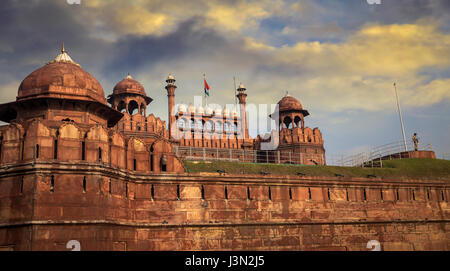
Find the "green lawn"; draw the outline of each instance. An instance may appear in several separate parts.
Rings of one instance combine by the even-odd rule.
[[[337,173],[346,177],[367,177],[371,175],[378,177],[398,177],[421,178],[427,179],[432,178],[439,178],[450,179],[450,161],[437,159],[399,159],[397,160],[389,160],[383,161],[383,168],[340,167],[334,166],[318,166],[296,165],[249,163],[205,161],[184,161],[186,167],[189,173],[210,172],[217,172],[217,170],[225,170],[226,173],[235,174],[260,174],[265,171],[271,175],[300,175],[297,173],[302,173],[306,176],[336,176]]]

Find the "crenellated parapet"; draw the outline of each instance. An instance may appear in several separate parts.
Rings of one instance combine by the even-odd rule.
[[[0,127],[0,164],[11,164],[29,161],[55,161],[99,164],[106,166],[145,173],[156,172],[184,172],[184,167],[180,159],[174,154],[171,143],[164,137],[156,137],[144,139],[133,136],[128,136],[113,128],[106,128],[99,124],[87,126],[68,121],[62,121],[58,123],[36,119],[23,124],[14,123]],[[164,123],[160,122],[154,126],[161,130],[165,128]]]

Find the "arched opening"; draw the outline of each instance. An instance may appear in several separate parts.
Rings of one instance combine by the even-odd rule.
[[[36,148],[35,151],[36,149],[36,153],[35,156],[37,160],[39,157],[40,150],[39,149],[39,144],[36,144]]]
[[[207,121],[204,126],[204,129],[207,131],[212,131],[214,123],[211,121]]]
[[[291,129],[292,127],[292,121],[291,117],[287,116],[288,117],[285,117],[283,121],[284,127],[284,128]]]
[[[145,116],[145,111],[146,105],[143,103],[141,103],[140,108],[140,114],[144,116]]]
[[[232,131],[232,127],[230,123],[229,122],[225,122],[224,127],[225,132],[227,133],[231,133]]]
[[[58,157],[58,143],[59,131],[57,131],[56,134],[56,139],[54,141],[54,159],[57,159]]]
[[[296,127],[300,128],[302,125],[301,118],[299,116],[295,116],[294,121],[295,127]]]
[[[223,131],[222,123],[221,121],[217,121],[215,124],[215,131],[219,133]]]
[[[122,113],[126,112],[126,105],[124,101],[120,101],[119,104],[118,104],[116,109],[120,112]]]
[[[177,122],[177,127],[182,130],[186,129],[186,120],[182,118],[180,119],[178,119]]]
[[[165,154],[163,154],[161,158],[161,170],[162,172],[166,172],[167,170],[167,158]]]
[[[98,161],[101,162],[102,160],[102,149],[100,146],[98,149]]]
[[[85,160],[85,156],[86,146],[85,141],[82,141],[81,152],[81,160]]]
[[[50,192],[53,193],[54,192],[54,188],[55,184],[54,181],[54,177],[52,174],[50,182]]]
[[[128,107],[128,113],[131,115],[135,114],[135,110],[139,110],[139,106],[137,102],[133,100],[129,102]]]
[[[195,123],[194,119],[190,119],[189,124],[189,129],[195,129]]]
[[[199,119],[200,120],[196,120],[195,125],[195,129],[200,131],[203,130],[203,121]]]
[[[22,140],[21,145],[21,160],[25,159],[24,158],[24,151],[25,145],[26,133],[25,133]]]
[[[154,171],[154,157],[153,150],[154,152],[153,146],[151,146],[150,151],[150,171]]]

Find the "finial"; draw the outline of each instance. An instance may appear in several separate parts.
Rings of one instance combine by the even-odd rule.
[[[128,75],[127,74],[126,79],[133,79],[131,75],[130,74],[129,72]]]
[[[62,47],[61,52],[64,53],[66,52],[64,45],[64,40],[62,43]]]

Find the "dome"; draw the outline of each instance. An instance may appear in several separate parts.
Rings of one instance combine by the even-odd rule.
[[[307,110],[303,109],[302,105],[298,100],[287,93],[286,94],[277,104],[277,108],[279,113],[284,112],[292,112],[290,111],[301,113],[305,117],[309,115],[309,113]],[[275,112],[270,115],[268,115],[272,118],[276,118],[276,115],[273,115],[277,112]]]
[[[303,110],[302,105],[297,99],[288,94],[286,94],[278,103],[280,113],[282,111],[299,110]]]
[[[180,104],[178,108],[179,110],[179,112],[186,112],[187,108],[186,109],[186,105],[182,104]]]
[[[195,109],[194,105],[190,104],[188,108],[188,112],[191,113],[195,113]]]
[[[212,115],[213,114],[213,110],[208,106],[207,107],[206,105],[205,112],[207,115]]]
[[[129,74],[128,75],[125,79],[124,79],[115,85],[114,89],[113,90],[113,94],[118,94],[127,93],[138,94],[143,96],[147,96],[146,95],[144,87]]]
[[[204,108],[200,105],[199,107],[198,105],[196,112],[200,114],[203,114],[204,112]]]
[[[223,115],[225,116],[229,115],[230,112],[229,111],[226,107],[223,111]]]
[[[19,86],[17,100],[23,100],[48,97],[82,100],[91,100],[106,104],[103,88],[97,80],[72,60],[63,47],[61,53],[52,61],[40,68],[34,71],[25,78]]]
[[[170,74],[169,73],[167,80],[175,80],[174,76]]]
[[[232,116],[234,117],[238,117],[238,113],[235,108],[232,112]]]
[[[217,115],[221,115],[222,113],[222,112],[221,108],[217,108],[214,110],[214,114]]]

